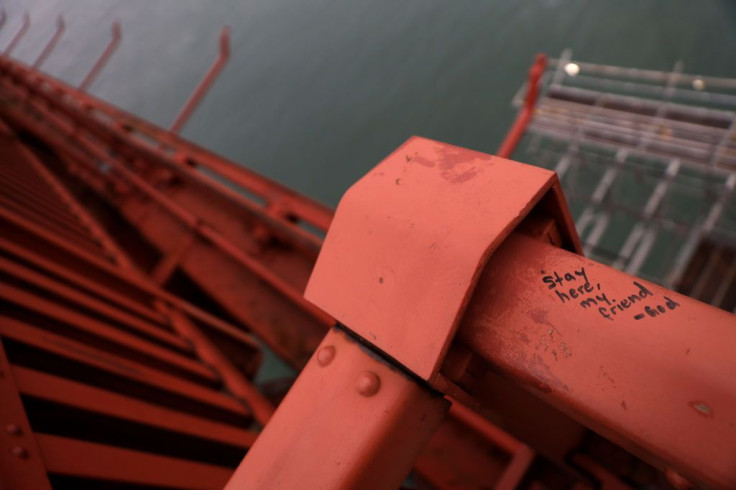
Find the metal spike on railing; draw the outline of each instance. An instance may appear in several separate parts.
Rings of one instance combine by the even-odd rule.
[[[220,34],[220,44],[219,55],[195,89],[175,119],[169,130],[171,133],[178,134],[208,91],[228,61],[230,53],[229,38],[229,26],[224,26]]]
[[[78,88],[81,91],[86,91],[95,80],[108,61],[111,56],[115,51],[122,37],[122,30],[119,22],[115,21],[112,25],[112,37],[107,46],[88,73],[81,82]]]
[[[30,17],[27,11],[23,17],[23,23],[20,29],[16,33],[6,48],[4,52],[5,56],[9,56],[22,38],[27,31],[30,26]]]
[[[56,31],[39,55],[35,61],[32,66],[36,69],[40,69],[41,66],[51,53],[57,44],[64,32],[65,28],[65,23],[63,18],[60,14],[57,20],[57,27]]]

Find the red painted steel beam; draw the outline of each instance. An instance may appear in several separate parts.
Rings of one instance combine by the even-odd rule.
[[[287,304],[280,309],[295,310],[293,316],[304,316],[310,331],[320,330],[317,335],[309,335],[309,343],[298,340],[295,352],[281,352],[279,344],[273,340],[280,337],[270,333],[270,327],[264,323],[264,316],[254,316],[247,311],[239,311],[240,316],[247,315],[244,321],[266,338],[272,340],[269,345],[297,365],[302,365],[308,353],[302,352],[305,345],[311,348],[317,345],[324,329],[332,324],[332,319],[321,310],[304,300],[301,294],[301,288],[292,284],[277,274],[269,267],[231,242],[219,232],[199,220],[199,218],[150,184],[142,177],[127,168],[126,163],[111,158],[104,146],[98,145],[84,139],[79,142],[97,159],[108,162],[120,176],[124,176],[125,180],[160,205],[174,218],[198,234],[209,246],[213,245],[226,256],[263,281],[256,286],[261,288],[266,284],[271,290],[267,294]],[[59,148],[63,148],[72,153],[79,152],[78,145],[71,145],[69,141],[59,136],[59,130],[73,136],[75,127],[35,102],[29,102],[33,107],[42,112],[46,121],[56,124],[57,130],[39,132],[39,136]],[[26,115],[15,113],[8,117],[30,131],[38,131],[37,127]],[[270,325],[287,325],[283,322],[275,322]],[[242,302],[236,302],[237,307],[243,307]],[[220,291],[221,295],[228,291]],[[277,312],[280,317],[283,312]]]
[[[102,147],[85,139],[78,142],[96,158],[108,162],[125,181],[143,193],[165,209],[173,216],[249,270],[263,279],[269,286],[316,319],[328,325],[332,323],[332,319],[322,311],[303,299],[301,292],[296,289],[259,262],[223,237],[221,233],[201,222],[199,218],[158,190],[143,178],[130,170],[124,162],[110,156]],[[38,104],[34,104],[34,108],[45,116],[47,122],[53,122],[70,134],[74,131],[73,127],[60,120],[58,116]],[[50,136],[49,139],[59,139]]]
[[[305,297],[426,381],[435,381],[483,265],[505,238],[541,200],[555,198],[560,185],[554,172],[419,137],[412,137],[387,157],[343,196],[305,292]],[[416,332],[424,333],[417,339]]]
[[[0,316],[0,335],[65,358],[75,362],[85,364],[90,368],[114,374],[165,392],[176,394],[247,419],[250,414],[240,403],[223,393],[191,382],[98,349],[8,317]]]
[[[474,353],[507,376],[601,434],[662,469],[672,466],[691,479],[724,489],[736,486],[736,369],[733,347],[736,343],[736,316],[537,240],[514,234],[498,249],[485,268],[459,330],[458,339]],[[482,388],[482,381],[468,386],[476,391]]]
[[[122,267],[128,269],[134,269],[132,262],[109,235],[89,214],[77,201],[61,182],[41,163],[36,155],[18,140],[13,141],[17,151],[24,160],[26,165],[31,168],[38,178],[51,188],[55,195],[88,232],[90,236],[100,243],[111,257]],[[0,128],[8,128],[4,123],[0,122]],[[141,274],[136,270],[135,272]]]
[[[244,332],[179,298],[160,289],[146,280],[135,275],[131,275],[117,267],[69,244],[43,229],[21,219],[5,210],[0,209],[0,224],[4,220],[24,229],[36,243],[48,242],[52,247],[59,248],[74,258],[77,271],[84,271],[87,277],[55,263],[47,258],[38,256],[0,238],[0,246],[13,250],[13,253],[19,254],[54,271],[67,277],[91,291],[107,291],[108,296],[132,308],[130,301],[118,291],[111,291],[105,285],[115,283],[131,293],[150,298],[151,302],[157,299],[181,309],[189,315],[210,327],[247,345],[258,346],[258,342],[249,334]],[[92,277],[100,282],[89,281]]]
[[[3,424],[0,439],[0,487],[21,490],[51,489],[37,441],[25,412],[16,381],[5,353],[1,337],[0,339],[0,420]]]
[[[19,366],[13,366],[12,371],[17,383],[20,393],[56,403],[75,407],[79,409],[108,416],[145,424],[158,428],[245,448],[251,447],[258,434],[253,432],[175,410],[65,378]]]
[[[736,358],[731,347],[736,344],[736,316],[622,273],[558,247],[562,244],[579,253],[579,244],[554,173],[436,142],[416,138],[409,140],[351,188],[342,199],[305,294],[366,342],[439,390],[450,388],[443,375],[448,369],[443,364],[453,341],[485,363],[484,370],[502,373],[582,423],[663,470],[670,467],[694,481],[724,488],[736,487]],[[491,407],[493,402],[492,387],[484,385],[484,373],[475,362],[472,369],[451,379]],[[528,238],[512,231],[520,227],[541,239]],[[449,371],[458,371],[455,359]]]
[[[187,489],[218,488],[225,484],[231,473],[232,469],[219,466],[100,444],[71,439],[54,435],[40,434],[38,438],[41,453],[49,471],[57,474],[151,486],[171,487]]]
[[[449,403],[436,393],[368,350],[341,330],[333,329],[326,337],[298,378],[274,415],[226,486],[227,490],[271,488],[340,488],[361,489],[398,488],[409,472],[420,450],[443,419]]]
[[[98,113],[101,117],[97,119],[98,126],[106,118],[118,125],[118,129],[127,128],[119,135],[133,141],[150,145],[149,141],[138,136],[145,136],[161,144],[150,148],[161,152],[161,145],[176,150],[179,165],[187,164],[196,167],[204,167],[225,178],[265,201],[269,212],[275,217],[283,218],[284,214],[293,215],[322,231],[327,231],[333,212],[323,205],[305,197],[282,185],[261,176],[242,166],[224,159],[200,147],[150,123],[85,93],[49,76],[45,76],[41,81],[42,86],[46,86],[58,95],[63,94],[78,102],[89,111]],[[24,75],[28,78],[27,83],[32,84],[33,73],[20,62],[13,60],[2,60],[6,74],[12,72],[17,76]],[[227,187],[215,181],[221,191],[227,191]]]
[[[95,315],[102,315],[106,318],[115,321],[118,325],[122,325],[142,336],[184,352],[190,352],[191,349],[187,341],[163,328],[161,325],[153,324],[112,306],[96,298],[83,293],[61,282],[54,280],[43,274],[38,273],[13,261],[0,257],[0,270],[31,285],[37,290],[43,290],[63,299],[69,305],[77,306],[87,310],[95,311]]]
[[[92,345],[98,345],[100,349],[114,353],[118,350],[125,352],[125,356],[141,364],[201,383],[215,384],[219,378],[209,369],[199,362],[183,354],[161,346],[149,340],[114,327],[92,317],[78,313],[75,309],[67,307],[7,284],[0,284],[0,297],[6,300],[30,310],[39,310],[47,317],[67,325],[64,335],[73,338],[80,337],[88,340],[83,341]]]
[[[199,357],[210,364],[222,378],[223,383],[233,395],[240,398],[248,407],[261,425],[265,425],[272,417],[275,407],[243,375],[228,359],[223,356],[212,342],[184,315],[180,312],[172,309],[169,313],[172,321],[172,326],[183,336],[191,340]]]

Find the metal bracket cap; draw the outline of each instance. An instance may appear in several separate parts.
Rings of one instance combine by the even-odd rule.
[[[480,274],[489,257],[515,227],[550,190],[557,209],[568,222],[569,216],[554,172],[419,137],[412,137],[349,189],[341,200],[305,292],[305,297],[429,383],[434,380]],[[568,239],[578,249],[577,235]]]

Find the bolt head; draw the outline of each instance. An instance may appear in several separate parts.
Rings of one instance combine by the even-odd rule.
[[[665,471],[665,475],[668,481],[675,489],[680,490],[690,490],[694,488],[694,485],[687,479],[674,469],[668,466]]]
[[[358,392],[363,396],[370,397],[376,394],[380,389],[380,379],[376,373],[369,371],[367,371],[358,376],[355,387]]]
[[[332,362],[336,354],[336,350],[334,346],[329,345],[321,348],[318,352],[316,358],[317,356],[317,361],[320,366],[326,366]]]
[[[12,423],[7,425],[6,426],[6,432],[11,435],[21,435],[22,431],[21,427],[17,424]]]
[[[24,459],[28,457],[28,453],[26,449],[20,446],[14,446],[10,451],[12,455],[20,459]]]

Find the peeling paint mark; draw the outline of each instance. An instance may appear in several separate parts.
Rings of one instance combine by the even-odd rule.
[[[568,358],[572,357],[572,352],[568,345],[564,341],[560,343],[560,349],[563,355]]]
[[[605,370],[603,366],[601,365],[599,369],[599,376],[607,380],[615,387],[615,382],[611,375],[606,371]]]
[[[689,404],[696,412],[702,416],[710,418],[714,417],[713,416],[713,411],[705,402],[701,401],[691,401]]]
[[[547,313],[544,309],[538,308],[534,308],[536,309],[529,310],[529,315],[532,320],[536,323],[542,325],[547,325],[553,331],[559,334],[559,332],[556,328],[548,319]]]
[[[531,354],[522,347],[520,342],[517,336],[517,341],[507,342],[503,339],[496,339],[496,342],[501,351],[512,359],[511,363],[520,368],[514,370],[514,375],[518,377],[522,383],[530,385],[533,388],[543,393],[548,393],[554,391],[568,391],[569,387],[562,382],[552,371],[543,357],[541,353],[537,354]]]
[[[434,160],[430,160],[422,156],[416,155],[411,156],[407,155],[407,161],[413,160],[414,162],[418,164],[426,167],[431,168],[435,167],[436,163]]]

